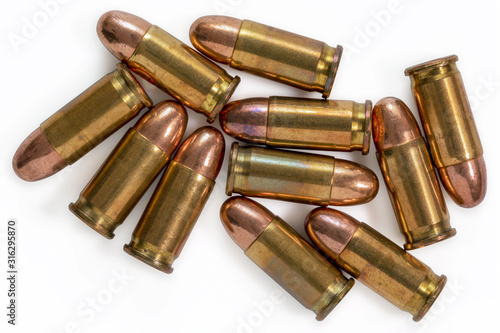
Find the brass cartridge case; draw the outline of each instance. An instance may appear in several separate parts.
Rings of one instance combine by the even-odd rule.
[[[364,203],[372,200],[378,190],[378,180],[372,171],[356,163],[339,159],[329,156],[294,152],[250,146],[240,147],[236,141],[231,147],[226,194],[238,193],[247,196],[261,197],[323,206],[332,205],[351,205]]]
[[[139,128],[139,124],[129,130],[81,193],[78,200],[69,206],[70,210],[85,223],[100,234],[109,239],[114,238],[114,231],[125,219],[157,176],[167,163],[171,154],[182,138],[187,122],[187,116],[183,106],[175,102],[166,101],[157,105],[150,111],[143,116],[139,122],[143,125]],[[158,131],[165,135],[157,136]]]
[[[221,126],[227,134],[244,141],[278,147],[300,148],[324,150],[351,151],[360,150],[365,156],[369,151],[371,136],[371,123],[372,103],[368,100],[364,103],[357,103],[353,101],[337,100],[322,100],[286,97],[271,97],[269,98],[253,98],[229,103],[223,110],[220,117]]]
[[[459,58],[455,55],[431,61],[406,69],[404,74],[410,77],[412,90],[417,104],[419,113],[428,142],[433,160],[438,169],[445,188],[457,204],[466,207],[472,207],[480,203],[484,197],[486,190],[486,170],[483,157],[483,150],[467,96],[462,78],[456,64]]]
[[[222,108],[228,101],[240,81],[238,76],[233,78],[224,70],[202,56],[194,50],[157,26],[152,26],[138,45],[134,53],[126,63],[132,70],[175,98],[188,107],[205,115],[210,123],[214,121]]]
[[[55,150],[68,164],[72,164],[115,132],[127,122],[138,114],[142,108],[153,106],[149,97],[129,71],[123,64],[118,64],[116,70],[108,74],[43,122],[40,126],[41,130]]]
[[[126,252],[140,260],[166,273],[173,272],[172,264],[179,255],[201,212],[212,191],[215,182],[172,160],[136,228],[129,244],[123,247]]]
[[[416,121],[407,106],[399,99],[389,97],[381,100],[375,106],[373,114],[374,129],[373,130],[378,162],[383,175],[387,190],[401,231],[405,237],[406,241],[403,248],[410,250],[429,245],[450,238],[456,234],[456,230],[451,227],[448,211],[425,142],[421,135]]]
[[[330,46],[323,42],[265,25],[251,21],[222,16],[206,16],[200,18],[191,25],[190,38],[192,43],[198,50],[214,60],[228,64],[234,68],[242,70],[301,89],[320,92],[325,99],[329,97],[342,53],[342,48],[339,44],[336,48]]]
[[[111,11],[102,15],[98,23],[97,29],[98,35],[104,45],[113,55],[126,64],[136,73],[144,78],[192,109],[205,115],[210,123],[214,121],[222,108],[227,102],[233,93],[240,80],[237,76],[233,78],[224,70],[210,61],[182,42],[160,28],[139,17],[129,13],[118,11]]]
[[[419,112],[434,161],[438,168],[452,165],[479,157],[484,153],[470,107],[461,75],[456,65],[458,57],[454,55],[436,60],[406,69],[404,74],[410,77],[412,85],[412,91],[416,100]]]
[[[342,53],[342,46],[339,45],[335,48],[316,40],[248,20],[243,20],[234,49],[230,64],[231,67],[249,72],[308,91],[316,91],[321,93],[325,99],[329,97]]]
[[[157,269],[166,273],[171,273],[174,260],[179,256],[211,193],[215,184],[215,180],[222,164],[225,145],[222,134],[213,127],[202,127],[193,133],[181,146],[175,157],[169,164],[162,178],[133,233],[130,243],[124,246],[124,251],[136,258]]]
[[[294,230],[280,218],[277,215],[265,230],[245,252],[248,257],[304,306],[316,314],[318,320],[322,320],[338,303],[354,284],[353,280],[347,280],[335,267],[330,264],[315,250]]]
[[[382,151],[376,155],[386,183],[390,199],[395,211],[401,231],[406,238],[405,249],[410,250],[432,244],[437,241],[453,236],[457,233],[450,225],[448,212],[427,151],[427,147],[423,138],[420,138],[407,144]],[[412,175],[408,175],[408,170],[413,170]]]
[[[347,214],[327,208],[318,208],[310,212],[306,220],[306,231],[315,244],[324,252],[333,259],[339,267],[387,300],[402,310],[411,313],[415,321],[422,319],[439,295],[446,283],[446,275],[438,276],[426,265],[365,223],[361,223]]]
[[[342,273],[318,252],[301,236],[283,220],[252,200],[240,197],[227,199],[221,209],[221,218],[226,229],[230,235],[252,261],[306,308],[314,312],[317,320],[322,320],[332,311],[354,284],[354,280],[345,278]],[[247,246],[241,243],[241,236],[237,234],[237,227],[248,230],[253,230],[263,228],[261,232],[251,236],[254,241]],[[246,224],[256,223],[259,226],[253,227]],[[261,210],[265,212],[266,216],[259,215]],[[263,220],[267,225],[263,224],[258,220]]]

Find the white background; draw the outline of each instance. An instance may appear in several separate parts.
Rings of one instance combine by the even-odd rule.
[[[498,167],[500,73],[498,66],[500,19],[498,1],[413,1],[409,0],[323,1],[290,1],[284,2],[237,0],[179,1],[64,1],[48,0],[50,17],[37,0],[4,2],[0,14],[0,36],[2,72],[2,121],[0,162],[0,330],[11,332],[309,332],[418,332],[499,331],[500,292],[498,236],[499,232],[498,204],[500,183]],[[78,220],[68,208],[130,125],[126,126],[75,164],[46,180],[30,183],[18,179],[12,170],[11,160],[19,144],[45,119],[112,69],[117,61],[101,44],[94,30],[100,15],[113,8],[136,14],[163,28],[188,44],[188,29],[194,20],[203,15],[221,14],[250,19],[324,41],[333,46],[340,44],[346,48],[330,98],[375,102],[386,96],[400,97],[415,113],[416,109],[410,90],[410,81],[403,73],[405,68],[425,61],[452,54],[459,55],[458,67],[463,76],[484,147],[489,179],[487,197],[481,205],[472,209],[459,208],[445,193],[453,227],[459,232],[453,239],[411,252],[437,272],[448,276],[448,286],[429,313],[420,323],[412,322],[410,314],[401,311],[358,282],[343,300],[323,322],[316,322],[314,314],[305,309],[248,259],[226,234],[219,220],[219,207],[226,198],[224,193],[229,146],[234,140],[228,137],[226,158],[215,189],[171,275],[161,273],[122,252],[152,192],[151,188],[109,242]],[[340,209],[372,226],[400,245],[404,244],[382,181],[378,196],[368,204]],[[6,222],[13,218],[18,222],[18,327],[7,326],[6,241]],[[240,75],[242,81],[231,100],[277,95],[321,98],[319,93],[307,93],[225,67],[231,75]],[[304,217],[315,207],[268,200],[258,200],[303,234]],[[367,157],[359,152],[333,155],[368,165],[382,180],[373,147]],[[190,111],[187,135],[207,122],[203,116]],[[169,97],[150,85],[144,84],[156,102]],[[40,26],[29,35],[22,29],[27,21]],[[15,35],[26,39],[17,47],[9,40]],[[89,305],[93,298],[97,304],[95,310]],[[124,275],[125,281],[117,280],[116,275]]]

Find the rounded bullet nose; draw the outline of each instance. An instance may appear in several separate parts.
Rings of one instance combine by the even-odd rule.
[[[188,117],[185,109],[180,103],[173,101],[164,101],[157,104],[140,119],[134,127],[141,134],[163,151],[169,155],[175,150],[183,136],[187,125]]]
[[[251,98],[230,103],[223,109],[220,115],[220,123],[222,128],[225,133],[237,139],[244,141],[261,144],[265,144],[266,142],[267,123],[268,113],[268,98]]]
[[[205,16],[196,20],[191,26],[189,36],[194,47],[207,56],[216,61],[228,64],[230,63],[242,21],[235,18],[223,16]]]
[[[335,159],[335,167],[334,176],[330,199],[330,205],[355,205],[369,202],[378,194],[379,184],[377,176],[368,168],[354,162],[339,159]]]
[[[16,152],[13,159],[13,169],[17,176],[26,181],[37,181],[48,177],[60,171],[68,165],[54,149],[45,136],[40,128],[38,128],[24,140]]]
[[[323,208],[317,208],[310,212],[306,218],[306,222],[305,226],[306,232],[312,241],[325,253],[333,259],[336,260],[349,242],[357,230],[360,224],[360,222],[348,215],[336,210],[322,207]]]
[[[186,139],[180,147],[173,160],[186,166],[200,174],[212,180],[215,180],[221,168],[223,161],[225,149],[225,141],[223,136],[220,131],[213,127],[206,126],[198,129]]]
[[[242,197],[231,197],[225,201],[221,207],[220,216],[223,225],[227,232],[237,245],[245,251],[258,237],[274,219],[275,215],[263,206],[252,200]]]
[[[373,110],[373,118],[372,122],[374,143],[378,152],[379,151],[396,146],[412,141],[421,137],[419,128],[414,116],[404,102],[394,97],[386,97],[377,102]]]
[[[487,187],[487,175],[485,162],[483,156],[454,165],[438,169],[445,188],[455,202],[460,206],[466,208],[474,207],[481,203],[486,195]]]
[[[120,11],[109,11],[102,15],[99,20],[97,26],[97,33],[99,38],[106,48],[117,58],[121,61],[127,61],[133,54],[137,46],[152,25],[145,20],[132,14]]]

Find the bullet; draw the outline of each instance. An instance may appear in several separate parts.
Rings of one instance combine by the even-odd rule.
[[[354,280],[345,278],[339,270],[320,254],[301,236],[283,220],[255,201],[242,197],[232,197],[225,201],[222,206],[220,212],[221,221],[228,234],[253,262],[305,307],[315,313],[317,320],[323,320],[337,305],[354,284]]]
[[[166,165],[172,153],[178,145],[184,133],[187,122],[187,115],[183,105],[173,101],[164,101],[159,103],[142,117],[124,136],[107,159],[81,193],[77,201],[69,205],[70,210],[85,223],[103,236],[109,239],[114,238],[114,231],[126,218],[161,171]]]
[[[337,159],[331,156],[295,152],[251,146],[240,147],[235,141],[231,148],[226,189],[226,194],[238,193],[246,196],[267,198],[322,206],[333,205],[354,205],[369,202],[375,197],[378,191],[378,180],[375,174],[369,169],[359,164],[349,161]]]
[[[97,33],[104,46],[117,58],[125,63],[131,70],[155,85],[185,105],[194,110],[205,115],[210,123],[214,121],[222,108],[229,100],[240,80],[238,76],[234,78],[221,68],[205,58],[182,42],[160,28],[135,15],[120,11],[111,11],[102,15],[97,26]]]
[[[438,276],[427,266],[368,225],[360,222],[348,215],[330,208],[317,208],[310,212],[306,219],[306,232],[313,242],[343,270],[399,308],[413,315],[413,320],[418,321],[423,318],[439,295],[448,279],[444,275]]]
[[[457,231],[451,227],[447,208],[424,140],[421,134],[415,119],[406,105],[399,99],[392,97],[388,97],[379,101],[375,106],[373,112],[373,137],[377,152],[377,157],[391,202],[401,231],[406,238],[405,249],[410,250],[429,245],[453,237]]]
[[[207,126],[198,129],[185,140],[168,166],[132,235],[130,243],[124,246],[124,251],[136,258],[157,269],[166,273],[173,272],[172,263],[180,254],[212,191],[215,184],[215,180],[222,166],[225,148],[225,142],[221,132],[212,127]]]
[[[441,180],[446,190],[452,198],[459,206],[467,208],[477,206],[484,198],[486,194],[487,182],[486,166],[483,156],[483,151],[461,75],[456,64],[458,57],[453,55],[420,64],[406,69],[404,74],[410,77],[412,89],[426,136],[429,143],[431,153],[434,163],[438,169]]]
[[[361,150],[365,156],[369,151],[371,136],[371,123],[372,103],[368,100],[364,103],[340,100],[321,100],[285,97],[272,97],[268,98],[253,98],[236,101],[226,105],[222,111],[219,120],[225,133],[237,139],[252,143],[278,147],[346,151]]]
[[[150,107],[152,103],[149,97],[125,66],[118,64],[116,70],[106,75],[42,123],[39,128],[29,135],[19,147],[13,158],[13,168],[16,174],[25,181],[37,181],[53,175],[66,167],[74,163],[133,118],[145,107]]]
[[[328,98],[330,94],[342,53],[342,46],[332,47],[323,42],[319,41],[255,22],[223,16],[204,16],[195,21],[190,28],[190,39],[195,48],[213,60],[227,64],[233,68],[245,71],[298,88],[322,93],[324,98]]]

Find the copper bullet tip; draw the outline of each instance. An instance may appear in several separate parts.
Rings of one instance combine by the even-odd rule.
[[[315,209],[308,214],[306,218],[305,228],[306,232],[310,238],[322,251],[335,260],[337,259],[354,235],[360,225],[360,222],[348,215],[333,209],[320,207]]]
[[[37,181],[48,177],[60,171],[68,165],[55,150],[49,142],[40,128],[38,128],[25,139],[16,152],[13,159],[13,169],[17,176],[26,181]]]
[[[242,197],[231,197],[224,202],[220,210],[220,217],[224,227],[227,232],[237,245],[245,251],[258,237],[274,219],[275,215],[267,209],[255,201]]]
[[[100,17],[97,26],[97,33],[99,38],[104,45],[115,57],[121,61],[127,61],[133,54],[137,46],[152,25],[152,24],[141,18],[132,14],[117,10],[107,12]]]
[[[354,162],[340,159],[335,159],[335,168],[330,198],[330,205],[354,205],[366,203],[372,200],[377,195],[379,187],[378,177],[371,170],[364,166]]]
[[[173,160],[183,165],[212,180],[215,180],[222,166],[225,149],[225,141],[223,135],[215,127],[206,126],[198,129],[187,138],[180,147]]]
[[[268,112],[268,98],[251,98],[233,102],[226,105],[222,111],[219,118],[221,127],[225,133],[239,140],[262,144],[266,144],[266,139]]]
[[[460,206],[466,208],[474,207],[480,204],[483,200],[486,194],[487,188],[487,175],[485,162],[483,156],[457,164],[442,168],[438,168],[444,187],[455,202]]]
[[[242,22],[241,20],[235,18],[224,16],[205,16],[196,20],[191,26],[189,35],[191,42],[195,48],[212,59],[225,64],[229,64],[231,59]]]
[[[377,152],[412,141],[422,137],[414,116],[404,102],[397,98],[393,97],[386,97],[377,102],[373,110],[373,137]]]
[[[185,109],[180,103],[173,101],[163,101],[155,105],[150,111],[149,111],[135,124],[134,128],[141,134],[167,154],[170,155],[178,145],[185,131],[188,119],[188,117]]]

